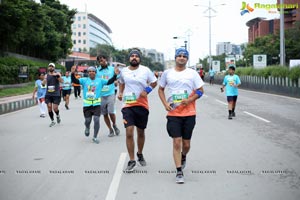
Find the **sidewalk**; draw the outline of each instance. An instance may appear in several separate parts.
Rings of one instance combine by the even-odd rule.
[[[35,105],[35,103],[32,99],[32,93],[28,93],[30,94],[19,95],[15,96],[7,97],[0,98],[0,115],[11,112],[26,108],[30,107]]]

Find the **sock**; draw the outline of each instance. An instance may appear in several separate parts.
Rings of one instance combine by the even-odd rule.
[[[53,121],[55,119],[53,117],[54,115],[52,111],[50,111],[49,113],[48,111],[50,119]]]
[[[234,113],[235,109],[234,107],[232,110],[232,113]]]
[[[59,111],[60,110],[56,111],[55,112],[58,118],[59,116]]]
[[[177,172],[182,172],[182,167],[175,168],[177,169]]]
[[[229,111],[229,115],[233,114],[232,113],[232,110],[227,110]]]
[[[185,156],[182,152],[182,160],[186,160],[186,154]]]

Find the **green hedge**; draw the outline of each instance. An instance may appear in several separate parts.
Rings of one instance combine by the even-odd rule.
[[[239,75],[240,76],[256,76],[268,78],[269,76],[276,77],[288,77],[292,79],[292,81],[296,81],[297,82],[300,77],[300,66],[294,67],[292,69],[286,68],[288,67],[276,66],[271,66],[261,69],[256,69],[252,67],[247,67],[243,68],[241,67],[236,69],[235,73]]]
[[[1,85],[10,84],[15,84],[27,82],[30,82],[36,79],[37,79],[38,69],[41,68],[47,68],[47,67],[49,63],[35,61],[16,58],[14,57],[0,57],[0,83]],[[18,77],[19,69],[19,67],[24,65],[29,67],[29,76],[27,79]],[[65,67],[61,65],[57,64],[56,63],[56,68],[61,70],[64,74],[65,71]]]

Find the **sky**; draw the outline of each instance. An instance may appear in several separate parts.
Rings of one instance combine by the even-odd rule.
[[[190,65],[194,65],[198,62],[199,58],[204,58],[209,55],[209,21],[208,14],[209,0],[125,0],[60,0],[61,3],[68,5],[70,9],[76,8],[79,11],[86,11],[93,14],[103,21],[111,28],[112,32],[111,36],[114,47],[120,50],[135,47],[139,47],[149,49],[155,49],[160,52],[164,53],[165,60],[169,60],[174,58],[175,49],[184,46],[184,40],[188,41],[188,49],[190,53]],[[216,46],[218,42],[229,42],[233,44],[241,44],[248,41],[248,29],[246,22],[257,17],[264,17],[268,19],[280,18],[278,14],[270,13],[264,9],[254,9],[254,11],[241,16],[242,0],[211,0],[211,47],[212,55],[216,55]],[[245,0],[246,3],[253,7],[255,3],[272,4],[276,3],[276,0]],[[178,37],[178,39],[173,39],[173,37]]]

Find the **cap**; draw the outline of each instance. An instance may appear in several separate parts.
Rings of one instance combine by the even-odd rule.
[[[130,58],[132,54],[134,54],[138,55],[139,58],[141,58],[141,53],[138,49],[134,49],[130,51],[129,56]]]
[[[91,67],[88,67],[87,71],[89,72],[90,71],[95,71],[96,73],[96,68],[93,66],[89,66]]]
[[[53,66],[55,69],[55,64],[53,63],[49,63],[48,67],[49,66]]]

